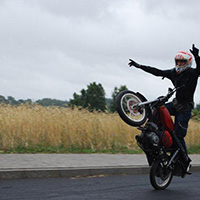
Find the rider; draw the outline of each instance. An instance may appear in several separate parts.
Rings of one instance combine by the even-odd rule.
[[[182,150],[185,156],[185,167],[188,172],[190,165],[191,159],[188,157],[186,144],[184,138],[187,133],[188,123],[191,117],[191,112],[194,106],[193,98],[197,83],[198,78],[200,74],[200,64],[199,49],[196,48],[194,43],[190,51],[193,55],[195,59],[196,63],[196,68],[191,68],[192,62],[192,56],[190,53],[183,51],[178,52],[175,57],[175,68],[167,70],[162,70],[148,66],[143,65],[139,64],[134,61],[130,59],[129,67],[134,66],[143,70],[156,76],[161,76],[161,77],[170,79],[175,87],[180,87],[180,89],[176,91],[176,96],[173,101],[167,104],[166,105],[171,115],[175,115],[175,132],[177,137],[182,145]]]

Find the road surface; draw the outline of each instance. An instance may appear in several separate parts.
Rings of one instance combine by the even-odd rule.
[[[150,184],[148,175],[117,176],[111,176],[75,178],[59,178],[37,179],[6,180],[0,180],[0,199],[3,200],[48,200],[109,200],[166,200],[174,199],[179,200],[195,200],[200,199],[200,173],[193,173],[192,175],[187,177],[183,179],[178,177],[174,177],[170,186],[166,190],[162,191],[158,191],[154,190]]]

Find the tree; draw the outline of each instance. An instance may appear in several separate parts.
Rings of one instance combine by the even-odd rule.
[[[200,111],[200,104],[197,104],[195,109],[199,111]]]
[[[21,99],[19,99],[18,102],[19,106],[21,104],[29,104],[29,105],[33,104],[32,100],[30,99],[25,100]]]
[[[115,112],[116,110],[116,99],[117,95],[122,91],[127,90],[129,89],[125,86],[127,85],[123,85],[119,87],[120,88],[115,87],[113,92],[112,95],[112,99],[110,103],[110,110],[111,112]]]
[[[98,110],[103,111],[107,110],[106,109],[105,92],[101,84],[96,84],[96,82],[93,82],[88,85],[86,90],[84,89],[81,90],[81,94],[79,95],[75,93],[73,95],[73,99],[70,99],[69,105],[72,107],[77,106],[79,106],[83,108],[87,108],[91,111]]]
[[[81,99],[81,95],[79,95],[76,93],[73,94],[73,99],[70,99],[69,104],[70,107],[74,108],[74,106],[83,107],[83,103]]]
[[[88,87],[88,88],[86,92],[86,98],[87,106],[90,111],[97,110],[105,111],[106,109],[106,107],[105,92],[101,84],[98,84],[97,86],[96,82],[91,83]]]
[[[54,106],[67,107],[68,102],[66,101],[59,100],[55,99],[47,98],[45,98],[41,100],[37,100],[36,103],[43,106]],[[26,100],[27,103],[29,100]]]
[[[7,100],[9,103],[9,104],[14,105],[18,105],[18,101],[16,101],[14,97],[10,96],[9,97],[8,95]]]
[[[5,97],[1,95],[0,96],[0,103],[8,103]]]

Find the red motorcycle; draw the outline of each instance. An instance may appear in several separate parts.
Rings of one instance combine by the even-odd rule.
[[[119,93],[116,99],[117,105],[117,111],[122,120],[128,124],[136,127],[141,130],[141,134],[136,136],[136,139],[139,146],[145,153],[150,167],[150,180],[151,184],[154,188],[158,190],[162,190],[168,187],[172,180],[173,176],[178,176],[185,177],[186,174],[190,174],[186,170],[184,165],[185,155],[184,150],[178,139],[175,134],[174,129],[174,124],[168,110],[165,106],[165,104],[168,100],[179,88],[172,89],[170,87],[167,96],[161,96],[156,99],[152,101],[148,101],[142,94],[129,91],[123,91]]]

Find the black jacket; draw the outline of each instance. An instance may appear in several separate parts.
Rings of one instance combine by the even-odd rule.
[[[176,73],[175,68],[174,69],[166,70],[161,70],[153,67],[141,65],[140,66],[141,69],[156,76],[161,76],[161,77],[170,79],[175,87],[179,87],[184,85],[185,86],[176,91],[176,98],[178,102],[183,103],[192,103],[194,100],[194,94],[197,84],[198,78],[200,74],[200,58],[198,57],[195,58],[196,64],[196,68],[189,68],[181,73],[179,74]]]

